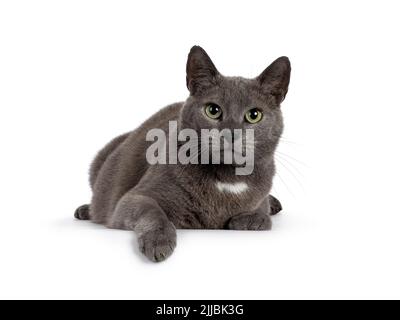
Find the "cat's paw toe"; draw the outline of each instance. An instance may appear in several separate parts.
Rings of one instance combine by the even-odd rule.
[[[176,234],[175,230],[162,231],[158,230],[156,231],[151,231],[146,233],[139,238],[139,247],[141,252],[149,259],[154,262],[160,262],[166,260],[173,252],[176,246]]]
[[[271,195],[269,197],[270,209],[270,213],[271,215],[275,215],[281,211],[283,209],[281,204],[279,200]]]
[[[232,230],[253,230],[255,231],[270,230],[272,226],[272,222],[269,216],[265,214],[242,214],[231,219],[228,224],[228,228]]]
[[[89,205],[81,205],[83,206],[78,207],[75,212],[74,215],[75,218],[79,220],[90,220],[89,211]]]

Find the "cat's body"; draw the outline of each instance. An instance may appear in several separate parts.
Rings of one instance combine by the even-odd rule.
[[[280,98],[267,92],[265,96],[258,82],[241,78],[228,78],[220,76],[209,58],[201,48],[195,46],[189,55],[188,68],[188,86],[192,94],[187,101],[171,105],[161,110],[135,130],[112,140],[95,158],[90,171],[90,182],[93,192],[93,196],[90,206],[83,206],[77,209],[76,217],[80,219],[88,219],[112,228],[133,230],[137,232],[141,251],[153,261],[162,261],[171,254],[176,244],[176,235],[175,228],[265,230],[271,227],[270,215],[275,213],[281,209],[279,201],[269,195],[275,170],[273,155],[283,127],[279,105],[287,92],[288,77],[284,78],[283,90],[276,93]],[[227,164],[166,164],[150,165],[146,159],[146,151],[152,143],[145,140],[147,132],[156,127],[168,133],[170,121],[177,121],[180,129],[191,127],[198,131],[202,128],[227,128],[229,119],[229,128],[249,128],[248,124],[244,125],[234,116],[242,113],[241,109],[249,105],[258,105],[269,105],[269,109],[264,107],[265,119],[262,131],[256,134],[256,145],[258,141],[260,146],[255,148],[255,165],[251,175],[235,175],[235,165]],[[212,100],[224,106],[231,106],[231,113],[225,109],[224,122],[213,122],[203,118],[196,106]],[[209,82],[204,77],[204,70],[211,72]],[[218,85],[213,82],[219,76]],[[271,79],[276,81],[276,72]],[[266,90],[272,90],[269,83]]]

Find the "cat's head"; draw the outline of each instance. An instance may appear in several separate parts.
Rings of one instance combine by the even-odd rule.
[[[247,79],[240,77],[225,77],[219,72],[206,52],[200,46],[194,46],[188,55],[187,68],[187,86],[190,92],[190,96],[186,101],[181,113],[179,123],[180,129],[190,128],[196,130],[200,137],[201,129],[216,129],[220,130],[227,129],[254,129],[254,143],[249,147],[255,150],[255,161],[274,151],[283,130],[283,122],[280,105],[287,94],[291,69],[289,59],[285,57],[281,57],[276,60],[257,77],[253,79]]]

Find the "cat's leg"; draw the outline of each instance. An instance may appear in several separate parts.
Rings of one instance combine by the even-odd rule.
[[[164,212],[155,199],[147,196],[135,194],[131,191],[124,195],[118,203],[113,216],[108,227],[123,229],[132,230],[137,234],[140,250],[146,257],[155,262],[160,262],[168,258],[172,253],[176,246],[176,230],[174,226],[169,220]]]
[[[89,205],[85,204],[87,205],[83,205],[77,208],[74,215],[76,219],[81,220],[90,220],[89,209]]]
[[[113,151],[120,145],[124,142],[129,135],[129,133],[126,133],[115,138],[106,145],[96,156],[94,160],[91,165],[89,175],[89,180],[91,188],[93,188],[97,178],[98,174],[106,160]],[[89,213],[90,205],[86,204],[77,208],[74,214],[75,218],[79,220],[90,220],[90,215]]]
[[[272,209],[271,204],[271,197],[279,202],[277,199],[271,196],[267,196],[264,200],[259,207],[255,210],[251,212],[245,212],[237,215],[233,217],[229,220],[227,224],[227,228],[233,230],[256,230],[254,231],[263,230],[270,230],[272,226],[272,222],[270,217],[270,213]]]
[[[115,138],[108,143],[104,148],[99,151],[92,163],[90,167],[89,175],[89,179],[90,185],[93,188],[96,181],[98,175],[103,165],[109,156],[126,140],[130,133],[126,133]]]

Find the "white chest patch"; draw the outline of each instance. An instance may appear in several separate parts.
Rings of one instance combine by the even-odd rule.
[[[221,192],[226,192],[228,193],[239,194],[244,192],[249,189],[247,183],[242,182],[234,183],[227,183],[219,182],[219,180],[216,184],[217,189]]]

